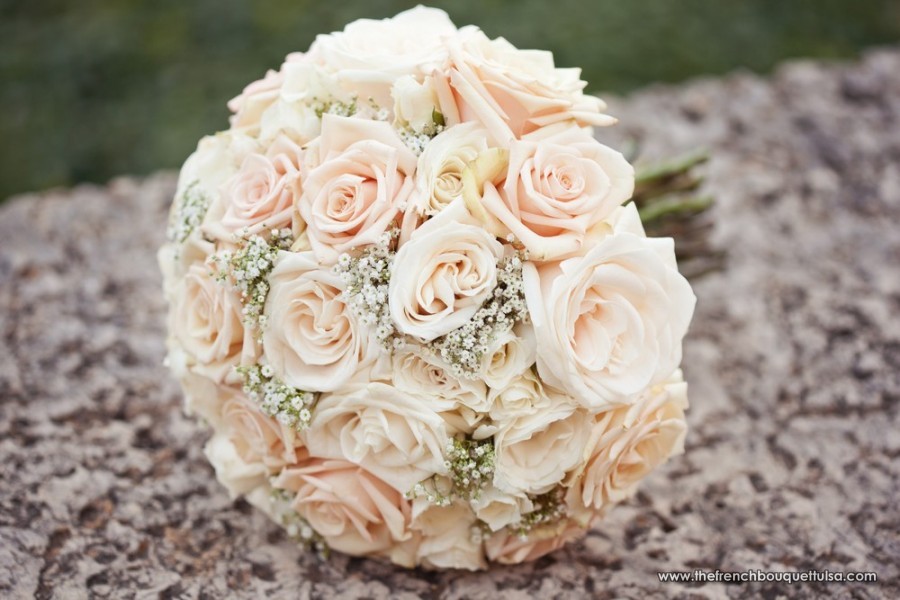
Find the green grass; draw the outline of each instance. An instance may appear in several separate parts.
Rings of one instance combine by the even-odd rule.
[[[274,0],[263,2],[227,0],[0,0],[0,137],[3,150],[0,166],[0,199],[17,192],[85,181],[103,181],[119,173],[143,173],[180,164],[202,134],[226,127],[225,101],[291,51],[305,49],[317,33],[335,30],[356,17],[386,17],[416,3],[382,0]],[[718,0],[488,0],[432,3],[446,8],[458,25],[476,22],[491,36],[503,35],[519,46],[553,49],[561,66],[581,66],[592,90],[624,92],[652,82],[672,82],[700,74],[717,74],[741,67],[764,72],[786,57],[852,57],[865,47],[900,40],[900,3],[895,0],[745,0],[741,2]]]

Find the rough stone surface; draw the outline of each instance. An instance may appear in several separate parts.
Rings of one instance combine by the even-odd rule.
[[[302,553],[244,502],[231,502],[201,455],[205,432],[179,412],[179,391],[163,368],[163,308],[155,259],[174,182],[172,174],[20,198],[0,208],[0,596],[6,598],[217,598],[221,597],[518,599],[539,598],[789,597],[900,598],[900,427],[900,50],[878,51],[851,65],[788,64],[769,80],[742,74],[670,88],[653,88],[611,104],[623,124],[606,139],[638,138],[652,157],[705,145],[714,150],[707,186],[717,197],[714,240],[730,253],[727,267],[696,282],[699,305],[685,351],[685,371],[693,392],[687,453],[650,478],[635,499],[617,509],[584,540],[533,564],[476,574],[412,572],[338,555],[325,563]],[[656,571],[699,569],[876,571],[878,584],[660,585]]]

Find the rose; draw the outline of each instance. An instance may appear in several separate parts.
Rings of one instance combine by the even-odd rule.
[[[372,365],[378,352],[376,345],[349,309],[343,295],[344,285],[340,278],[329,270],[320,268],[311,252],[292,253],[281,251],[269,278],[270,289],[264,311],[266,325],[263,330],[263,346],[266,359],[278,378],[288,385],[306,391],[331,391],[339,388],[355,377],[367,378],[366,368]]]
[[[634,186],[634,170],[621,154],[601,144],[585,131],[572,127],[540,141],[511,141],[508,172],[501,194],[486,192],[482,200],[484,207],[516,237],[531,254],[532,260],[543,261],[573,253],[581,247],[587,233],[630,197]]]
[[[461,200],[457,201],[414,232],[396,254],[393,273],[389,287],[389,304],[392,317],[399,331],[428,342],[461,326],[471,319],[491,293],[497,282],[497,262],[502,256],[503,246],[471,218]]]
[[[418,563],[427,568],[449,568],[477,570],[487,567],[480,541],[473,540],[472,529],[475,525],[475,516],[466,504],[458,501],[448,506],[437,506],[423,499],[417,499],[413,504],[413,521],[411,526],[414,531],[421,533],[421,540],[417,547],[416,558]]]
[[[407,128],[418,134],[435,127],[434,114],[438,109],[440,103],[431,78],[427,76],[421,84],[414,76],[406,75],[397,79],[392,86],[391,93],[393,100],[395,126],[402,128]]]
[[[494,340],[484,358],[481,374],[481,378],[493,390],[506,388],[514,379],[521,375],[534,364],[536,357],[536,343],[533,329],[530,324],[517,323],[515,327],[501,334]]]
[[[234,445],[235,450],[244,462],[249,463],[259,462],[265,465],[271,472],[275,472],[286,466],[297,462],[297,447],[302,445],[294,430],[261,412],[257,405],[243,394],[234,394],[223,403],[221,410],[222,429]]]
[[[332,549],[352,555],[390,554],[397,544],[409,539],[410,505],[403,495],[368,471],[347,461],[313,458],[297,467],[285,469],[274,482],[275,487],[295,493],[292,507],[327,543]]]
[[[223,433],[217,431],[204,447],[204,452],[215,471],[218,481],[227,488],[232,498],[249,493],[253,490],[266,485],[269,472],[266,466],[260,462],[245,462],[240,456],[231,440]]]
[[[495,425],[504,425],[519,417],[535,414],[540,411],[549,410],[559,395],[545,392],[544,387],[538,377],[529,369],[519,376],[514,378],[504,387],[492,387],[488,393],[489,415]]]
[[[430,403],[445,419],[451,425],[451,429],[460,430],[469,433],[478,420],[478,414],[487,410],[487,388],[483,381],[472,379],[460,379],[453,376],[436,356],[430,355],[415,345],[411,344],[394,351],[392,358],[393,365],[392,374],[393,385],[402,391],[428,398]]]
[[[686,427],[684,412],[688,405],[686,390],[680,371],[676,371],[667,382],[653,386],[640,395],[633,404],[612,409],[600,414],[593,425],[590,439],[585,450],[586,463],[569,477],[570,492],[567,496],[567,503],[575,514],[583,513],[585,509],[598,511],[610,504],[620,502],[633,494],[639,482],[670,457],[682,453]]]
[[[487,524],[491,531],[497,531],[508,525],[520,522],[522,515],[531,512],[534,508],[532,501],[525,494],[514,495],[500,491],[495,487],[491,486],[482,490],[480,494],[470,502],[478,519]]]
[[[428,144],[419,159],[415,180],[415,189],[410,199],[410,209],[424,215],[435,215],[462,195],[462,174],[468,163],[476,159],[479,154],[487,149],[487,132],[474,123],[465,123],[450,128],[439,134]]]
[[[577,467],[582,460],[583,448],[588,439],[590,429],[587,414],[572,403],[570,399],[557,392],[544,388],[542,397],[536,398],[531,408],[502,424],[494,436],[495,462],[494,485],[502,491],[517,495],[523,493],[539,494],[547,492],[564,479],[567,473]]]
[[[527,262],[523,271],[526,302],[537,334],[537,370],[545,381],[568,392],[586,406],[596,408],[624,402],[650,385],[664,380],[680,363],[682,340],[687,330],[696,300],[686,279],[678,273],[671,238],[650,239],[643,237],[637,212],[633,205],[627,205],[614,216],[612,232],[584,250],[583,255],[539,266]]]
[[[597,98],[582,94],[586,82],[580,81],[580,69],[559,69],[554,66],[552,53],[538,50],[519,50],[502,38],[491,40],[478,28],[470,26],[461,29],[456,37],[450,40],[451,84],[459,97],[460,116],[463,121],[479,120],[499,143],[528,134],[540,128],[552,125],[564,126],[568,123],[579,125],[610,125],[616,120],[603,114],[606,105]]]
[[[176,288],[170,313],[170,331],[174,336],[174,340],[185,351],[192,362],[191,370],[205,376],[217,383],[233,378],[233,368],[244,362],[249,362],[256,354],[256,347],[252,335],[248,335],[242,323],[242,305],[236,292],[215,280],[210,271],[210,266],[194,262]]]
[[[225,231],[217,237],[230,240],[236,232],[245,235],[259,234],[268,229],[286,227],[291,225],[295,202],[301,192],[301,168],[303,161],[301,148],[288,137],[282,135],[271,144],[265,154],[253,153],[245,157],[239,170],[223,184],[221,195],[226,208],[221,220],[221,226]]]
[[[305,435],[307,445],[313,455],[329,458],[343,458],[363,467],[402,493],[409,492],[417,483],[436,474],[446,472],[443,462],[443,451],[449,441],[444,421],[424,397],[409,394],[389,385],[377,382],[324,396],[318,401],[310,426]]]
[[[389,89],[394,80],[405,75],[426,75],[447,60],[445,37],[456,34],[456,28],[444,11],[420,6],[400,13],[391,19],[378,20],[360,19],[347,25],[343,31],[317,37],[310,49],[310,54],[317,62],[335,73],[348,89],[352,88],[363,98],[371,98],[381,106],[389,106]]]
[[[563,519],[558,522],[546,525],[530,530],[525,538],[520,537],[514,530],[506,529],[492,534],[485,542],[485,552],[490,560],[504,564],[515,564],[535,560],[584,535],[586,530],[577,522],[567,519]]]
[[[324,115],[318,151],[320,162],[309,174],[298,208],[307,225],[309,240],[317,258],[324,263],[333,264],[340,254],[356,247],[375,243],[394,220],[409,194],[414,182],[408,176],[415,171],[416,157],[405,147],[388,123]]]

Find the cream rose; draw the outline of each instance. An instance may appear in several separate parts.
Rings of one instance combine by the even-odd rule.
[[[460,199],[416,230],[405,244],[397,252],[389,288],[389,304],[392,317],[399,331],[427,342],[447,333],[468,322],[491,293],[497,282],[497,263],[503,252],[502,245],[471,218]]]
[[[409,203],[411,209],[422,215],[435,215],[448,206],[455,200],[462,197],[462,174],[468,163],[475,160],[481,152],[486,151],[488,146],[486,131],[475,123],[464,123],[448,129],[436,136],[427,146],[419,158],[415,181],[415,188]]]
[[[475,570],[484,569],[486,565],[481,542],[473,537],[472,530],[475,525],[475,516],[470,508],[463,502],[455,502],[449,506],[436,506],[423,499],[417,499],[413,504],[413,514],[412,529],[421,534],[421,540],[417,547],[416,562],[427,568],[445,569],[449,568]]]
[[[253,336],[247,333],[242,322],[242,306],[237,293],[224,284],[216,281],[209,266],[194,262],[174,291],[174,299],[170,312],[170,330],[174,335],[175,340],[190,358],[192,370],[209,378],[217,383],[232,379],[234,367],[240,365],[243,357],[250,361],[257,353]]]
[[[319,266],[311,252],[280,252],[269,278],[270,289],[264,311],[266,322],[263,332],[263,345],[265,357],[278,378],[293,387],[307,391],[334,391],[356,377],[367,378],[366,368],[374,363],[378,352],[377,344],[353,315],[342,294],[344,285],[337,275]]]
[[[624,402],[650,385],[663,381],[680,363],[682,340],[687,330],[696,300],[686,279],[677,272],[672,239],[637,236],[641,223],[632,204],[620,209],[614,220],[615,230],[584,251],[584,255],[538,266],[528,262],[523,270],[526,300],[537,338],[537,369],[545,381],[568,392],[586,406],[596,408]]]
[[[215,471],[218,481],[228,489],[230,496],[234,498],[249,493],[262,486],[266,486],[269,472],[266,466],[260,462],[247,462],[243,460],[232,442],[223,432],[217,432],[207,443],[204,448],[204,452]]]
[[[264,464],[273,473],[286,466],[296,463],[298,459],[297,448],[302,445],[295,430],[262,413],[257,404],[242,394],[234,394],[223,403],[221,410],[222,429],[231,441],[237,453],[245,463],[258,462]]]
[[[535,363],[536,355],[536,341],[533,329],[530,324],[518,323],[513,328],[498,336],[494,341],[485,356],[482,367],[481,378],[493,390],[501,390],[509,386],[512,381],[523,374]]]
[[[555,125],[610,125],[616,120],[601,113],[606,105],[597,98],[582,94],[586,82],[580,81],[580,69],[560,69],[555,67],[552,53],[538,50],[519,50],[502,38],[491,40],[478,28],[470,26],[461,29],[458,35],[450,42],[451,84],[459,97],[460,115],[463,121],[480,121],[499,143],[528,134],[540,128]]]
[[[395,219],[412,189],[413,181],[409,176],[415,171],[416,158],[387,123],[325,115],[318,147],[320,162],[308,175],[298,209],[306,224],[310,243],[318,259],[324,263],[333,264],[340,254],[353,248],[375,243]]]
[[[676,371],[666,383],[655,385],[641,394],[633,404],[612,409],[600,414],[592,428],[591,437],[585,451],[586,461],[582,468],[572,474],[568,483],[571,487],[566,501],[575,514],[585,509],[600,510],[612,503],[620,502],[633,494],[639,482],[671,456],[682,453],[687,426],[684,413],[688,405],[687,390],[680,371]]]
[[[543,389],[544,397],[538,399],[530,409],[504,423],[494,435],[495,461],[494,485],[502,491],[512,494],[530,493],[535,494],[545,493],[563,480],[568,472],[576,468],[583,459],[583,449],[591,432],[587,413],[578,408],[567,398],[557,392]]]
[[[532,260],[541,261],[557,258],[576,252],[583,244],[588,231],[605,219],[619,206],[631,197],[634,186],[634,170],[621,154],[601,144],[583,130],[572,127],[538,142],[511,141],[508,172],[500,194],[485,192],[482,200],[485,209],[514,235],[530,253]]]
[[[439,111],[440,102],[431,77],[427,77],[421,82],[411,75],[406,75],[396,80],[392,86],[391,93],[393,99],[394,117],[395,126],[401,128],[407,128],[418,134],[434,128],[434,113]]]
[[[392,384],[402,391],[426,397],[433,401],[434,408],[441,413],[457,409],[461,405],[475,411],[485,411],[487,407],[487,387],[483,381],[472,379],[458,379],[450,373],[436,356],[430,355],[419,346],[411,344],[394,351],[392,358]]]
[[[485,550],[489,560],[503,564],[516,564],[535,560],[583,536],[586,531],[579,523],[564,518],[558,522],[532,529],[523,540],[514,530],[506,529],[492,534],[485,542]]]
[[[478,519],[487,524],[491,531],[497,531],[506,526],[520,522],[523,515],[530,512],[534,509],[532,501],[524,494],[514,495],[501,491],[491,486],[481,491],[479,496],[471,501],[471,505]]]
[[[310,54],[317,62],[335,73],[344,85],[359,92],[361,97],[370,97],[381,106],[389,106],[390,86],[398,78],[405,75],[425,75],[446,61],[447,55],[445,38],[456,34],[456,28],[444,11],[419,6],[400,13],[393,18],[380,20],[360,19],[348,24],[343,31],[317,37],[310,49]]]
[[[438,473],[444,473],[443,454],[449,439],[443,419],[429,404],[426,398],[415,396],[383,383],[372,383],[325,396],[320,399],[314,411],[313,420],[305,434],[306,442],[312,454],[329,458],[342,458],[362,466],[402,493],[408,492],[419,482]]]
[[[303,161],[301,148],[288,137],[282,135],[271,144],[265,154],[253,153],[246,156],[237,172],[223,184],[221,192],[225,208],[220,224],[226,233],[218,235],[224,239],[230,239],[237,233],[244,235],[258,234],[269,229],[287,227],[291,224],[295,202],[300,196],[302,188],[301,169]]]
[[[396,544],[410,539],[410,505],[403,495],[371,473],[356,465],[343,460],[314,458],[297,467],[285,469],[274,482],[275,487],[295,493],[292,506],[327,543],[332,549],[351,555],[390,554]]]

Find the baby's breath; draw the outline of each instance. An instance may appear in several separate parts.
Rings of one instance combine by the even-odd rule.
[[[274,377],[273,371],[269,365],[253,365],[237,367],[237,372],[242,375],[244,382],[243,389],[249,398],[258,404],[265,414],[276,419],[279,423],[299,431],[308,427],[312,418],[312,411],[317,397],[311,392],[301,390],[291,387]]]
[[[199,181],[195,180],[186,187],[176,202],[173,210],[170,215],[167,231],[168,240],[178,243],[183,243],[201,223],[210,205],[209,197],[199,189]]]
[[[564,490],[560,486],[546,493],[538,495],[529,495],[533,505],[533,510],[523,515],[518,522],[510,526],[515,533],[521,538],[526,538],[533,529],[546,524],[554,523],[565,517],[567,513],[564,501]]]
[[[377,244],[369,247],[357,256],[345,253],[340,256],[334,270],[345,285],[344,299],[351,310],[364,325],[374,328],[376,337],[383,346],[390,350],[401,343],[401,339],[394,326],[388,302],[388,292],[391,273],[393,269],[395,252],[393,250],[394,241],[399,235],[399,230],[386,231]]]
[[[451,438],[445,452],[445,460],[446,476],[435,476],[417,484],[407,495],[411,497],[425,497],[429,502],[442,506],[449,505],[455,497],[467,500],[478,499],[482,489],[493,480],[495,456],[492,440],[475,440],[468,438]]]
[[[315,98],[312,102],[312,108],[320,119],[325,114],[330,114],[347,117],[353,116],[357,112],[358,108],[356,97],[347,102],[343,102],[335,99],[321,99]]]
[[[432,122],[427,124],[422,128],[417,130],[409,126],[403,127],[398,127],[397,131],[399,136],[406,146],[417,156],[421,155],[427,145],[431,140],[445,129],[445,123],[443,115],[435,109],[432,114]]]
[[[288,490],[273,488],[271,493],[270,500],[272,504],[272,513],[277,516],[287,535],[294,541],[308,549],[314,550],[323,558],[327,558],[330,550],[325,541],[291,506],[294,496]]]
[[[528,315],[525,302],[522,272],[523,261],[526,257],[520,253],[501,259],[498,265],[498,282],[491,295],[467,323],[430,343],[429,347],[449,365],[453,375],[458,378],[476,379],[479,375],[482,359],[495,339],[513,327],[517,322],[526,320]]]
[[[240,292],[244,319],[247,327],[265,326],[264,308],[269,289],[268,276],[274,266],[279,250],[288,250],[292,242],[292,232],[286,228],[281,230],[275,228],[271,231],[268,239],[259,235],[252,235],[242,238],[238,250],[215,255],[212,260],[218,267],[218,278],[223,282],[230,279],[233,286]]]

